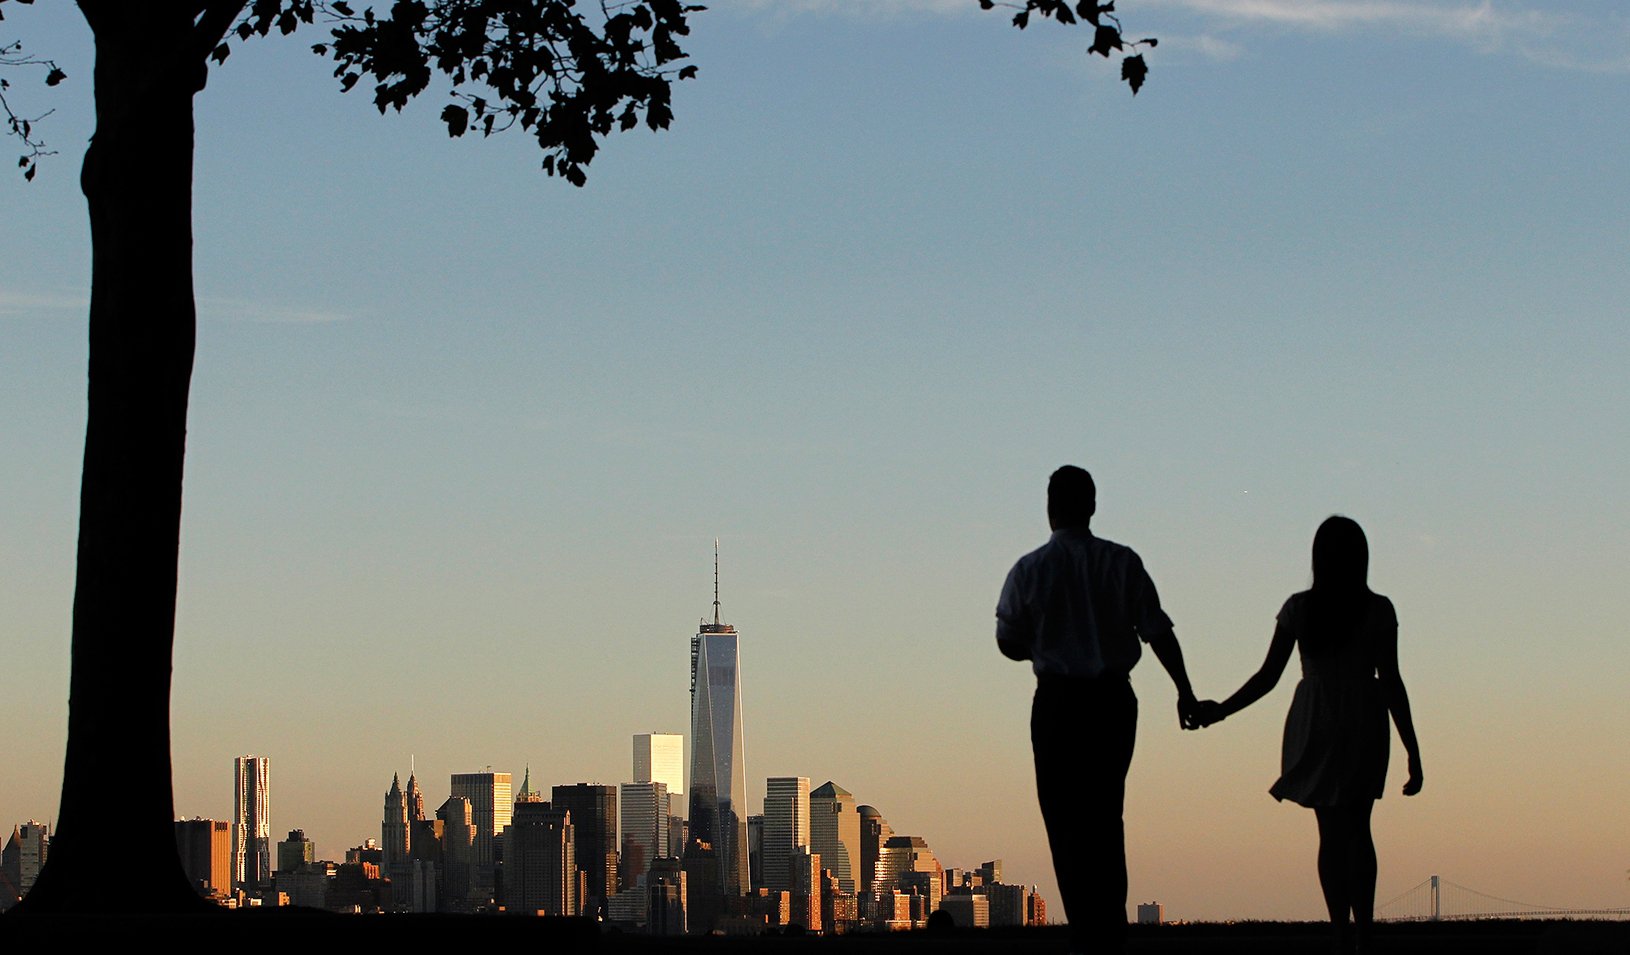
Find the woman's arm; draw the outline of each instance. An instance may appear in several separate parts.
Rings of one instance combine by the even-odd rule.
[[[1288,662],[1295,643],[1295,633],[1285,620],[1281,619],[1276,628],[1265,660],[1257,672],[1247,680],[1241,688],[1216,707],[1216,719],[1220,720],[1241,710],[1260,699],[1276,686]]]
[[[1397,627],[1395,621],[1377,649],[1377,672],[1384,702],[1391,715],[1407,754],[1409,776],[1403,788],[1403,795],[1414,795],[1422,790],[1423,776],[1421,757],[1407,692],[1399,670],[1397,650]]]

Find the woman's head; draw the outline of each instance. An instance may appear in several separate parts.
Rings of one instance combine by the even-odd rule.
[[[1312,546],[1313,589],[1317,591],[1367,591],[1368,546],[1365,534],[1356,522],[1344,516],[1336,515],[1326,519],[1318,528]]]

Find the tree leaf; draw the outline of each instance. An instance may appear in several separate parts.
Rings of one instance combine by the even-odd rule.
[[[1097,53],[1107,58],[1112,50],[1120,50],[1124,48],[1119,29],[1112,25],[1104,24],[1097,27],[1093,44],[1089,48],[1089,52]]]
[[[449,136],[455,138],[462,136],[468,127],[469,117],[469,112],[465,108],[451,104],[442,111],[441,118],[447,125]]]
[[[1121,71],[1122,79],[1129,83],[1134,97],[1143,84],[1147,74],[1147,66],[1141,54],[1123,57]]]

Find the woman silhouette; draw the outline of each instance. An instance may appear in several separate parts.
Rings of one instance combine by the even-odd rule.
[[[1421,791],[1423,780],[1420,754],[1406,690],[1398,669],[1396,616],[1391,601],[1367,588],[1368,547],[1363,530],[1352,519],[1332,515],[1317,529],[1312,548],[1313,587],[1288,598],[1278,615],[1277,626],[1264,664],[1238,691],[1220,704],[1209,700],[1198,706],[1201,726],[1221,720],[1260,699],[1278,683],[1294,646],[1300,653],[1302,672],[1285,725],[1281,776],[1270,789],[1272,796],[1315,809],[1319,831],[1318,874],[1335,935],[1333,950],[1342,953],[1355,943],[1349,933],[1349,914],[1356,929],[1356,951],[1369,952],[1377,865],[1370,824],[1374,803],[1383,793],[1390,746],[1389,711],[1408,756],[1408,779],[1402,790],[1407,797]]]

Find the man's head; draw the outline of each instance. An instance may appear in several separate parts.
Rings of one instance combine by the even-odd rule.
[[[1051,528],[1056,529],[1088,526],[1096,508],[1096,488],[1092,477],[1086,470],[1066,464],[1051,475],[1048,487],[1048,515]]]

